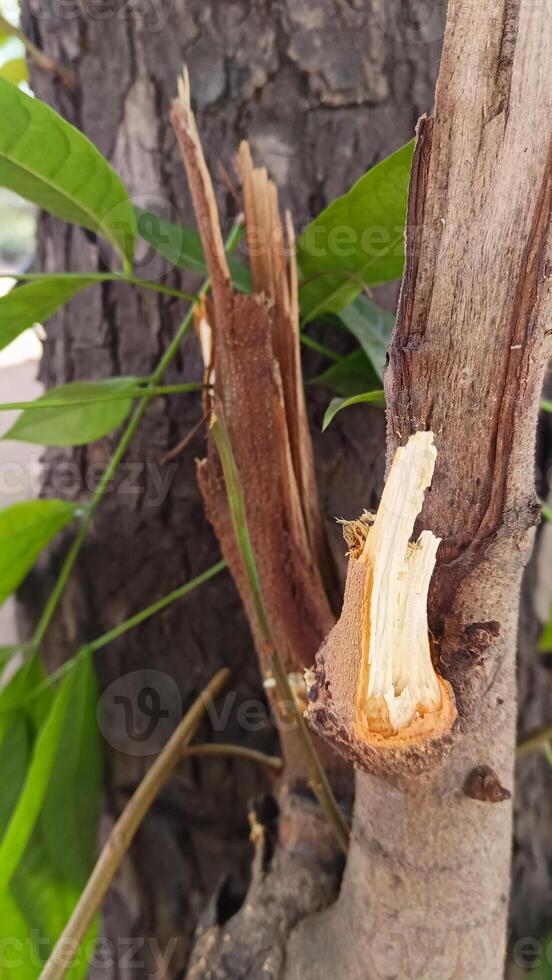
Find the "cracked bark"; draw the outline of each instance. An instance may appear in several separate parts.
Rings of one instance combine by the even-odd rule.
[[[435,4],[421,30],[397,22],[380,0],[360,4],[335,0],[266,3],[261,0],[140,5],[97,3],[72,7],[49,0],[23,0],[24,28],[39,46],[76,70],[80,87],[73,93],[34,68],[34,90],[86,133],[118,169],[139,204],[193,225],[190,201],[168,116],[183,60],[189,64],[203,141],[212,173],[220,160],[229,172],[241,138],[248,137],[256,160],[267,165],[299,227],[380,158],[410,138],[418,115],[431,108],[441,40],[442,3]],[[152,466],[198,422],[201,410],[193,399],[153,403],[128,458],[135,468],[105,501],[44,649],[52,666],[78,646],[210,564],[218,555],[195,481],[194,458],[203,453],[204,441],[199,433],[177,460],[157,472]],[[168,966],[175,977],[187,961],[192,932],[198,921],[224,920],[241,899],[249,873],[247,802],[268,789],[264,777],[240,761],[204,759],[186,762],[149,815],[105,907],[105,931],[108,938],[156,936],[161,946],[176,935],[181,941]],[[218,667],[231,664],[239,704],[262,695],[250,638],[234,587],[226,576],[113,646],[97,664],[103,686],[127,672],[155,667],[175,678],[186,706]],[[147,373],[178,322],[183,309],[174,300],[108,285],[86,292],[50,322],[41,373],[46,385],[119,373]],[[351,516],[376,502],[384,464],[382,413],[353,409],[321,439],[320,425],[327,394],[309,390],[322,509],[336,556],[343,562],[341,537],[332,516]],[[46,218],[41,221],[38,265],[45,270],[97,270],[104,252],[81,231]],[[106,464],[111,441],[104,440],[84,450],[46,453],[45,491],[64,496],[81,493],[84,475]],[[120,810],[148,763],[107,746],[106,825]],[[52,550],[22,592],[23,616],[30,623],[41,607],[62,556],[63,545]],[[233,711],[221,738],[273,749],[273,731],[243,732]],[[202,370],[199,351],[189,342],[168,381],[196,380]],[[237,208],[222,179],[215,185],[221,214],[228,224]],[[139,267],[140,274],[154,276],[165,266],[150,256]],[[136,975],[148,972],[148,948],[141,948]],[[117,963],[101,969],[103,978],[125,972]],[[174,270],[169,284],[189,286],[191,282]],[[336,880],[331,878],[320,890],[328,901]],[[307,909],[290,909],[286,904],[288,923]],[[307,373],[315,374],[321,365],[311,359]],[[171,492],[160,495],[156,475]]]
[[[379,767],[369,760],[358,771],[353,842],[338,903],[318,920],[298,926],[289,949],[288,978],[315,976],[319,956],[333,973],[351,978],[393,976],[495,980],[503,976],[511,842],[510,790],[513,779],[516,695],[514,661],[521,575],[531,550],[538,511],[534,495],[534,445],[539,398],[550,345],[547,328],[551,314],[550,273],[552,183],[550,162],[551,46],[543,36],[539,10],[528,0],[501,3],[490,12],[471,0],[450,0],[448,25],[437,90],[435,120],[422,120],[411,182],[407,264],[385,382],[388,401],[388,458],[416,430],[434,430],[438,453],[435,474],[417,525],[442,537],[429,603],[430,624],[438,643],[438,667],[455,692],[459,718],[446,751],[426,761],[437,767],[422,780],[422,769],[406,750],[402,762],[393,756],[394,774],[382,779],[392,750],[382,751]],[[330,635],[323,653],[330,672],[339,655]],[[357,937],[353,944],[338,941],[345,931]]]

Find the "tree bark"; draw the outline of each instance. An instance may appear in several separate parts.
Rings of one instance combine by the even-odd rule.
[[[538,507],[534,493],[535,430],[544,370],[549,355],[550,279],[552,51],[550,37],[543,37],[541,11],[531,0],[497,3],[492,11],[471,0],[451,0],[436,99],[435,120],[421,120],[410,191],[407,264],[385,382],[388,406],[388,459],[413,431],[433,430],[438,453],[435,475],[418,523],[443,538],[428,607],[439,667],[455,691],[459,720],[447,744],[422,746],[391,758],[391,749],[381,750],[379,764],[358,773],[353,840],[339,901],[324,919],[298,928],[290,949],[288,978],[316,976],[320,961],[345,977],[498,978],[503,975],[511,847],[511,791],[513,778],[516,701],[515,650],[521,575],[532,546]],[[319,660],[319,690],[317,729],[341,733],[346,721],[331,697],[339,672],[339,649],[330,636]],[[358,569],[352,560],[351,585],[345,596],[344,617],[354,600]],[[358,744],[350,744],[361,769],[365,768]],[[430,777],[424,772],[441,754],[441,762]],[[345,933],[363,938],[343,943]],[[348,647],[349,664],[359,655]]]
[[[381,157],[411,138],[418,114],[431,108],[443,25],[443,4],[414,3],[422,24],[398,16],[399,5],[321,0],[317,3],[195,0],[185,4],[65,3],[24,0],[24,28],[47,53],[75,70],[80,85],[73,93],[43,71],[33,70],[34,91],[82,129],[115,165],[137,201],[175,220],[193,224],[189,197],[168,114],[182,62],[189,64],[202,138],[212,173],[220,161],[230,173],[240,138],[249,138],[257,162],[267,164],[297,225],[315,214]],[[196,485],[193,457],[203,454],[203,437],[198,434],[174,463],[161,468],[158,460],[197,423],[201,411],[195,400],[173,399],[153,404],[127,459],[134,467],[105,501],[45,644],[44,656],[54,666],[75,648],[208,566],[218,556]],[[121,974],[119,937],[156,937],[161,946],[176,935],[181,943],[170,959],[169,973],[175,977],[187,961],[192,933],[199,919],[223,921],[241,901],[249,872],[247,804],[268,785],[248,763],[202,759],[187,763],[153,809],[132,850],[131,859],[105,906],[105,933],[115,944],[116,958],[101,976]],[[155,667],[177,683],[185,708],[219,666],[231,665],[237,704],[263,695],[248,631],[232,581],[224,576],[108,649],[97,665],[103,687],[129,673]],[[87,292],[49,322],[41,375],[46,384],[126,373],[147,373],[184,313],[178,302],[109,284]],[[384,463],[382,414],[355,408],[320,440],[320,424],[327,395],[311,390],[310,403],[323,510],[338,556],[343,550],[332,516],[353,515],[376,502]],[[106,258],[97,244],[79,230],[44,217],[40,226],[38,266],[49,271],[98,270]],[[113,442],[104,440],[84,450],[46,453],[45,491],[62,496],[87,494],[95,465],[105,466]],[[120,811],[149,760],[126,754],[122,724],[113,745],[106,745],[106,823]],[[31,623],[42,606],[64,553],[65,544],[52,550],[22,592],[24,617]],[[235,708],[220,739],[273,748],[272,728],[247,734],[240,727]],[[190,341],[167,381],[197,380],[201,370],[199,352]],[[216,184],[220,212],[229,223],[237,207],[222,177]],[[150,257],[138,270],[153,277],[165,267]],[[175,269],[167,281],[185,287],[190,283]],[[147,973],[149,950],[143,944],[137,953]],[[311,360],[309,370],[313,375],[321,365]]]

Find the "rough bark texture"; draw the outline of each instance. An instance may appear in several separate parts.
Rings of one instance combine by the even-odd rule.
[[[409,776],[407,756],[403,773],[385,781],[367,772],[358,772],[353,842],[337,907],[311,926],[299,927],[290,948],[288,978],[316,976],[317,954],[338,974],[351,978],[392,976],[497,980],[503,975],[511,848],[511,803],[491,792],[486,802],[473,798],[474,772],[487,765],[506,789],[512,788],[515,727],[515,648],[521,575],[531,549],[538,512],[534,494],[534,446],[539,397],[550,346],[547,328],[551,313],[550,280],[552,40],[542,32],[541,9],[529,0],[499,2],[490,10],[473,0],[451,0],[436,99],[435,120],[422,120],[411,182],[407,264],[385,382],[388,398],[388,456],[416,430],[433,429],[438,453],[435,475],[418,523],[443,538],[429,606],[431,624],[439,639],[438,666],[455,690],[459,716],[454,746],[429,781]],[[364,936],[364,942],[338,943],[344,928]],[[480,634],[497,637],[488,650],[480,650]]]
[[[400,4],[332,0],[279,2],[194,0],[184,3],[60,3],[55,0],[23,0],[24,28],[41,47],[76,70],[80,86],[72,93],[43,72],[33,71],[34,90],[84,131],[112,161],[141,205],[149,204],[171,219],[193,223],[189,197],[168,116],[182,62],[189,64],[203,141],[212,173],[220,160],[230,173],[240,138],[249,137],[256,160],[267,164],[299,226],[381,157],[410,138],[419,113],[431,110],[442,32],[442,4],[417,3],[423,27],[400,17]],[[152,466],[194,426],[202,411],[194,398],[154,403],[128,458],[138,468],[106,500],[46,644],[45,655],[53,665],[84,640],[99,633],[210,564],[217,554],[195,482],[194,457],[205,451],[199,434],[173,464],[156,470]],[[153,809],[132,851],[131,859],[105,906],[108,937],[157,936],[160,944],[177,935],[183,940],[168,965],[174,977],[186,961],[192,931],[208,899],[214,920],[227,918],[241,898],[250,860],[246,814],[248,800],[265,788],[265,780],[246,763],[202,759],[187,763]],[[186,706],[220,665],[231,664],[238,703],[260,694],[260,681],[239,600],[228,577],[221,578],[109,649],[97,664],[104,687],[129,671],[155,667],[175,679]],[[86,293],[50,322],[41,374],[47,386],[74,379],[148,372],[182,315],[180,303],[108,284]],[[318,435],[327,393],[310,392],[323,510],[339,557],[344,549],[332,516],[353,516],[376,501],[384,464],[382,415],[364,408],[353,409],[322,438]],[[41,222],[39,266],[48,270],[99,269],[99,247],[81,231],[47,219]],[[47,453],[46,489],[59,495],[79,493],[92,465],[105,465],[111,445],[107,439],[83,451]],[[119,810],[149,761],[123,752],[125,734],[121,724],[116,747],[107,747],[106,820]],[[52,551],[23,594],[25,615],[32,620],[41,606],[61,558],[62,548]],[[219,739],[272,746],[271,730],[247,732],[240,727],[235,706]],[[190,342],[168,381],[196,380],[201,373],[200,357]],[[233,216],[237,207],[221,178],[216,189],[223,217]],[[150,255],[138,272],[154,276],[162,267]],[[159,499],[154,478],[170,484],[170,494]],[[134,959],[148,961],[148,949],[143,945]],[[102,977],[124,971],[116,962]],[[175,271],[168,281],[181,284],[185,279]],[[322,366],[311,362],[309,374]]]

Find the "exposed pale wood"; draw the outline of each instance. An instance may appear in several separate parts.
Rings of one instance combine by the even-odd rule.
[[[403,769],[387,780],[375,754],[355,758],[367,771],[358,773],[353,843],[338,905],[321,920],[299,928],[288,951],[287,980],[316,977],[321,963],[329,974],[355,980],[407,973],[428,980],[499,980],[503,977],[512,826],[511,795],[515,741],[515,645],[521,575],[533,542],[533,526],[538,517],[533,481],[535,431],[543,374],[550,352],[551,293],[552,99],[552,34],[547,28],[546,5],[529,0],[449,0],[447,28],[433,120],[421,120],[411,182],[405,275],[385,380],[388,405],[388,466],[397,447],[419,430],[433,430],[437,452],[436,471],[417,524],[442,538],[429,599],[429,623],[436,637],[440,670],[453,686],[460,718],[445,762],[422,780],[405,752]],[[348,630],[338,631],[321,652],[317,672],[318,724],[347,749],[339,687],[331,688],[337,673],[331,662],[359,622],[350,615]],[[491,771],[502,791],[484,801],[466,796],[473,772]],[[347,589],[351,604],[364,587],[357,563],[352,558]],[[345,931],[355,942],[339,942]]]
[[[456,714],[449,685],[439,679],[432,664],[427,619],[427,597],[439,541],[430,531],[423,531],[416,544],[410,542],[416,518],[421,509],[425,493],[431,482],[436,456],[432,432],[419,432],[410,437],[406,446],[396,450],[373,525],[369,529],[359,561],[366,565],[363,610],[362,662],[357,686],[356,707],[356,726],[359,737],[370,738],[376,733],[394,741],[430,737],[451,727]]]

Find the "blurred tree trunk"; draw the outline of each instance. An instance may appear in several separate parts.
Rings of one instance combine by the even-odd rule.
[[[37,69],[31,78],[36,93],[86,133],[117,168],[137,203],[176,221],[193,224],[185,178],[168,119],[176,76],[185,61],[189,66],[201,135],[213,174],[220,163],[231,176],[239,139],[248,136],[257,162],[267,165],[299,227],[375,162],[411,138],[418,115],[431,109],[444,21],[443,3],[413,2],[407,6],[387,0],[251,0],[150,3],[105,2],[61,4],[55,0],[23,0],[23,27],[38,45],[76,71],[80,84],[74,93]],[[120,478],[103,505],[43,650],[50,664],[57,664],[78,646],[210,565],[218,555],[196,485],[194,458],[204,451],[200,432],[170,464],[160,460],[200,419],[199,401],[191,397],[152,403]],[[120,937],[156,937],[162,948],[174,936],[181,940],[170,961],[169,975],[175,976],[186,963],[191,935],[210,898],[210,916],[226,918],[241,900],[249,871],[247,802],[268,789],[263,777],[246,762],[206,759],[187,763],[156,804],[105,907],[105,935],[116,943]],[[175,680],[185,708],[219,666],[231,665],[237,698],[221,739],[273,748],[270,727],[248,733],[240,727],[235,706],[262,693],[246,623],[231,579],[224,575],[107,650],[96,665],[104,688],[128,673],[153,668],[166,674],[161,693]],[[45,385],[115,374],[147,374],[184,313],[180,302],[109,284],[89,290],[49,323],[41,372]],[[310,401],[323,509],[331,534],[333,515],[352,517],[376,502],[384,465],[384,421],[381,413],[353,409],[321,439],[318,434],[327,394],[311,389]],[[38,266],[49,271],[101,269],[105,256],[83,231],[43,217],[40,225]],[[113,441],[106,439],[83,450],[47,452],[43,480],[46,492],[70,496],[86,493],[109,456]],[[147,757],[126,752],[123,719],[107,747],[105,824],[119,811],[149,762]],[[36,618],[62,559],[63,545],[44,561],[22,593],[22,614],[27,624]],[[168,381],[197,380],[202,368],[194,342],[189,339]],[[239,208],[220,170],[218,202],[229,223]],[[153,278],[166,267],[150,255],[138,271]],[[185,287],[191,282],[174,269],[167,281]],[[152,950],[138,944],[135,959],[147,962]],[[125,967],[117,962],[101,976],[123,974]],[[310,359],[306,373],[315,374],[323,363]],[[343,551],[339,533],[333,537],[337,554]]]

